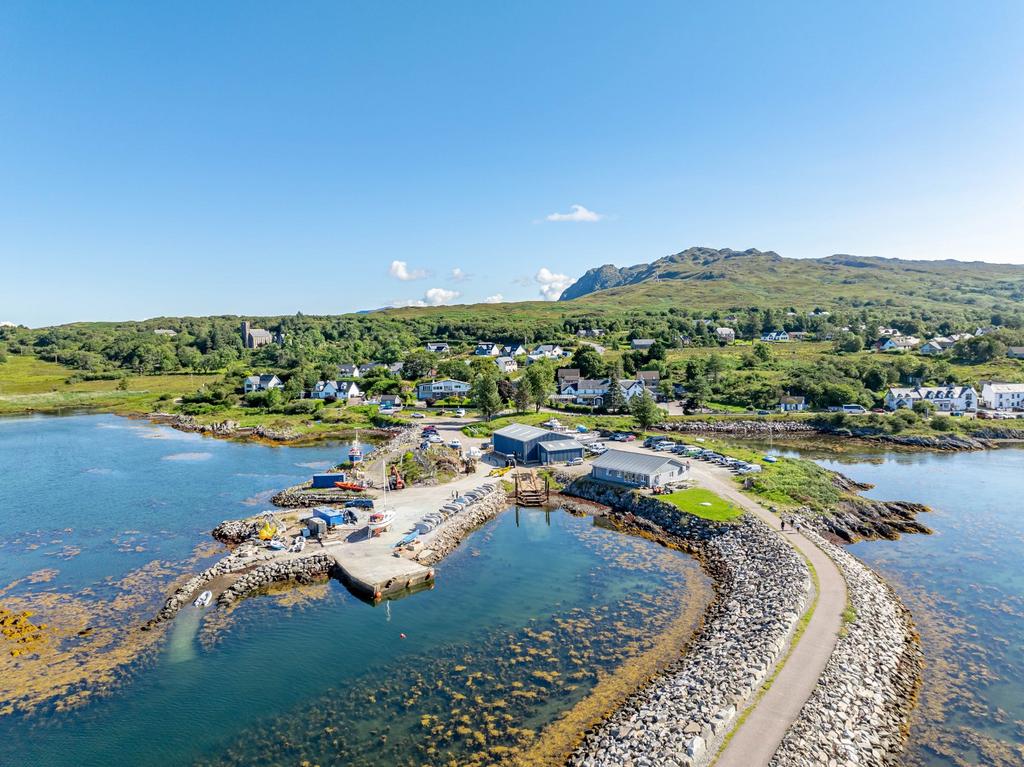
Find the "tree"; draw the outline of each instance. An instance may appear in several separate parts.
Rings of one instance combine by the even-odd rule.
[[[526,411],[530,404],[532,399],[528,382],[524,377],[518,383],[515,388],[514,398],[514,402],[516,410],[521,413]]]
[[[721,356],[716,352],[715,352],[708,356],[706,367],[706,373],[712,380],[712,381],[717,383],[719,376],[725,368],[725,366]]]
[[[547,403],[550,395],[554,393],[554,379],[546,363],[536,362],[528,367],[524,379],[530,393],[530,400],[534,405],[537,413]]]
[[[474,403],[484,417],[489,421],[501,409],[502,403],[496,381],[491,375],[479,375],[473,382],[470,395]]]
[[[629,407],[632,416],[637,423],[641,430],[647,430],[661,419],[661,413],[653,397],[646,389],[640,394],[635,396],[630,400]]]
[[[594,347],[587,345],[581,345],[574,353],[572,359],[572,365],[580,370],[581,377],[587,379],[598,378],[601,374],[604,364],[601,356]]]
[[[922,417],[929,417],[934,412],[935,408],[934,403],[924,400],[918,400],[913,403],[912,408],[913,412]]]
[[[625,410],[628,404],[618,378],[613,374],[609,380],[609,386],[608,391],[604,399],[604,406],[607,411],[611,413],[620,413]]]
[[[854,353],[862,350],[864,345],[863,340],[860,335],[849,332],[843,332],[835,337],[833,344],[833,349],[838,352],[843,352]]]
[[[404,378],[414,381],[427,376],[437,363],[437,355],[422,349],[418,349],[411,352],[405,357],[402,372]]]
[[[699,377],[687,385],[687,393],[691,408],[698,408],[704,405],[710,399],[711,393],[711,389],[709,384],[705,378]]]
[[[770,345],[765,343],[758,342],[753,345],[753,355],[758,361],[765,364],[770,363],[773,359],[773,351]]]

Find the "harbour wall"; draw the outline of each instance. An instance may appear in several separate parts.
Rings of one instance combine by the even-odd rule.
[[[705,615],[704,624],[685,655],[633,696],[604,722],[587,733],[567,764],[575,767],[596,767],[628,764],[703,767],[711,762],[739,715],[782,658],[795,629],[814,594],[810,572],[802,558],[764,523],[749,514],[729,523],[710,522],[682,512],[655,498],[584,479],[576,481],[562,492],[609,506],[630,522],[655,534],[670,536],[672,542],[698,558],[715,583],[716,597]]]

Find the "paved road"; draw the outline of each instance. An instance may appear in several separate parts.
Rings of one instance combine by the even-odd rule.
[[[816,609],[804,633],[771,686],[751,712],[714,765],[718,767],[759,767],[767,765],[791,725],[810,696],[834,648],[841,625],[841,616],[847,601],[845,580],[830,558],[819,548],[799,533],[787,529],[782,536],[812,563],[818,575],[820,588]],[[710,490],[753,513],[775,530],[781,529],[778,518],[739,490],[732,476],[725,468],[690,459],[690,477],[695,484]],[[637,442],[608,444],[615,449],[654,454]]]
[[[768,763],[813,690],[833,651],[841,624],[841,616],[847,601],[845,582],[839,570],[825,553],[802,535],[788,530],[782,535],[813,564],[818,576],[820,587],[817,606],[807,628],[771,686],[747,717],[716,762],[714,767],[759,767]],[[775,529],[780,527],[777,517],[739,491],[727,471],[695,461],[691,464],[691,475],[697,483],[749,510]]]

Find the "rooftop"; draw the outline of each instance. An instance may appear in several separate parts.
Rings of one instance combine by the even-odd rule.
[[[636,452],[610,449],[593,461],[594,467],[619,471],[636,474],[649,475],[655,474],[668,464],[685,465],[678,460],[667,456],[649,455]]]
[[[531,440],[539,437],[554,434],[551,431],[528,425],[518,423],[514,423],[495,431],[492,435],[505,437],[518,440]]]

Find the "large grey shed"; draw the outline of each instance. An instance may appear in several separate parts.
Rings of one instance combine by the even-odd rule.
[[[513,423],[494,432],[492,441],[494,452],[509,456],[514,456],[518,463],[536,463],[542,461],[539,446],[542,442],[567,440],[566,435],[524,424]]]
[[[543,464],[563,463],[578,458],[582,459],[584,449],[582,445],[574,439],[545,440],[538,444],[538,451],[539,461]]]
[[[603,481],[634,486],[651,487],[659,486],[682,479],[687,471],[686,465],[677,459],[662,455],[652,455],[629,451],[609,450],[592,462],[591,477]]]

